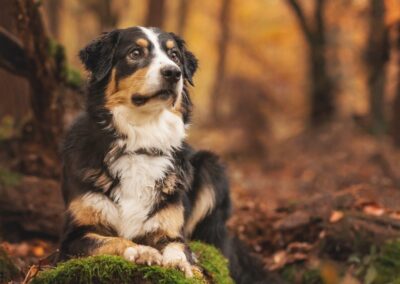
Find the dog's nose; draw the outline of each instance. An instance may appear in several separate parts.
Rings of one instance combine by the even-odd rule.
[[[178,82],[181,76],[181,72],[180,69],[174,66],[168,66],[161,69],[161,74],[165,80],[169,83],[174,83]]]

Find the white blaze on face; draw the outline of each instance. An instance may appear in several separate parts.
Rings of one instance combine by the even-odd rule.
[[[180,68],[174,61],[170,59],[166,53],[161,47],[158,36],[153,30],[148,28],[140,27],[143,32],[147,37],[147,38],[152,44],[153,48],[152,52],[153,58],[148,70],[146,77],[145,92],[155,92],[159,91],[162,85],[163,79],[161,73],[161,69],[168,66],[174,66]],[[176,85],[176,91],[178,96],[180,96],[183,88],[183,80],[181,75],[180,81]]]

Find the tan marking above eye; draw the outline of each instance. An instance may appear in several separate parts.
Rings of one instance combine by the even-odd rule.
[[[174,41],[172,40],[167,40],[166,43],[166,47],[169,49],[173,48],[175,45]]]
[[[147,40],[143,38],[138,38],[140,39],[136,40],[136,44],[140,46],[145,48],[148,47],[149,43],[148,40]]]

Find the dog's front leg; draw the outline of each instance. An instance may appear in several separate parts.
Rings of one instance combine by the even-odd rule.
[[[120,237],[112,237],[102,236],[98,234],[94,233],[88,233],[85,237],[91,240],[95,243],[96,248],[91,251],[91,255],[100,255],[105,254],[118,255],[122,256],[126,259],[133,262],[138,264],[157,265],[161,265],[162,261],[162,256],[158,250],[149,246],[142,245],[134,243],[128,240],[124,239]]]
[[[194,265],[194,261],[190,250],[185,243],[177,242],[171,242],[165,246],[165,247],[162,251],[162,265],[166,267],[171,267],[179,269],[184,272],[187,277],[192,277],[195,270],[199,271],[199,269]]]

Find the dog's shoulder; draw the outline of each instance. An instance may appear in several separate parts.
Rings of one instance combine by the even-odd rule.
[[[62,143],[61,149],[61,153],[63,160],[73,155],[82,155],[82,159],[87,159],[90,155],[103,154],[109,147],[115,138],[111,135],[100,129],[87,113],[83,113],[77,117],[75,121],[66,133]]]

